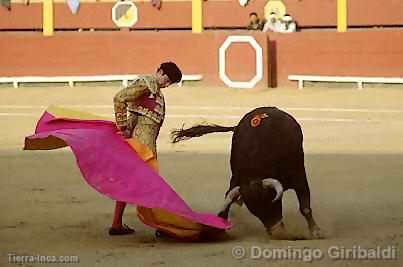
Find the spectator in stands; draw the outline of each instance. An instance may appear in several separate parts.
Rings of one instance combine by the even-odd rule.
[[[269,15],[269,20],[265,23],[263,28],[263,32],[271,31],[274,32],[281,32],[283,27],[282,23],[279,19],[278,21],[277,14],[273,12]]]
[[[264,20],[260,19],[257,14],[256,12],[253,12],[249,14],[249,17],[250,21],[248,26],[247,27],[248,30],[255,31],[262,31],[264,26]]]
[[[295,22],[294,22],[292,17],[288,14],[285,14],[281,20],[282,24],[283,28],[282,26],[281,32],[286,33],[292,32],[296,32],[297,31],[297,27]]]

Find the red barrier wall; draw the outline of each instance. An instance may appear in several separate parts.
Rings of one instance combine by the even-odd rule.
[[[381,0],[383,1],[375,0],[349,0],[348,3],[348,23],[354,26],[367,25],[381,26],[394,25],[403,25],[403,1],[399,0]]]
[[[348,26],[372,26],[403,25],[403,0],[350,0],[348,4]],[[249,13],[255,11],[261,15],[267,0],[254,0],[246,7],[242,7],[236,0],[209,0],[203,2],[204,26],[208,28],[213,27],[221,28],[230,27],[246,27]],[[55,29],[94,28],[116,28],[111,18],[111,8],[114,3],[81,3],[79,14],[73,15],[65,3],[55,3]],[[147,28],[151,29],[158,28],[191,28],[191,1],[169,2],[165,1],[161,10],[154,9],[149,2],[136,3],[139,13],[139,21],[133,28]],[[336,27],[337,21],[337,0],[283,0],[289,12],[301,27]],[[0,7],[0,29],[29,29],[42,27],[42,11],[41,4],[34,3],[28,6],[20,4],[13,4],[11,13]]]
[[[153,72],[160,62],[166,60],[175,60],[186,74],[203,74],[205,84],[224,86],[218,75],[218,50],[227,36],[235,32],[210,32],[200,34],[194,34],[182,32],[102,32],[58,33],[53,37],[43,38],[40,33],[2,33],[0,39],[0,76],[53,75],[93,75]],[[295,86],[295,82],[288,81],[288,74],[322,75],[403,77],[403,30],[385,30],[383,31],[367,31],[340,33],[332,32],[301,32],[289,34],[271,33],[267,35],[260,33],[253,35],[263,48],[264,58],[264,78],[258,86]],[[255,51],[247,44],[234,44],[227,50],[227,73],[232,80],[247,81],[255,74]]]
[[[288,81],[288,75],[292,74],[311,75],[352,76],[397,77],[403,77],[403,30],[385,30],[381,31],[362,31],[342,33],[330,32],[301,32],[289,34],[269,33],[269,47],[271,52],[269,56],[272,67],[272,74],[273,80],[272,85],[279,86],[295,85],[295,82]]]
[[[218,74],[218,54],[219,48],[229,34],[224,32],[208,32],[201,34],[196,34],[181,32],[83,32],[79,34],[75,33],[63,32],[47,38],[43,37],[38,33],[3,33],[0,39],[0,63],[0,76],[32,76],[81,75],[93,75],[133,73],[137,74],[154,72],[162,61],[172,60],[178,63],[185,74],[202,74],[205,84],[214,85],[224,85]],[[246,43],[230,46],[227,53],[227,75],[234,80],[246,81],[255,75],[255,57],[254,50]],[[257,87],[267,87],[269,83],[268,68],[267,36],[263,33],[253,35],[263,49],[264,77]]]
[[[86,28],[115,29],[117,28],[112,19],[111,10],[114,3],[81,3],[79,12],[76,15],[72,14],[66,3],[62,3],[54,3],[54,25],[55,29],[69,29]],[[191,2],[168,2],[160,11],[152,7],[150,3],[136,3],[138,10],[138,23],[132,28],[191,28]],[[23,29],[42,28],[42,5],[38,3],[33,3],[28,6],[20,4],[13,4],[11,13],[4,8],[0,8],[0,29]]]
[[[20,4],[16,4],[12,5],[12,11],[7,11],[4,7],[0,7],[0,29],[42,29],[42,4],[33,3],[27,6]]]
[[[138,10],[138,22],[132,27],[135,29],[160,28],[158,29],[169,28],[191,28],[192,23],[191,12],[191,2],[172,2],[164,3],[163,9],[159,10],[151,6],[151,3],[140,2],[142,3],[136,3]],[[112,3],[102,3],[81,4],[79,13],[77,15],[73,15],[66,4],[55,4],[55,28],[117,28],[112,19],[111,10],[114,4]]]

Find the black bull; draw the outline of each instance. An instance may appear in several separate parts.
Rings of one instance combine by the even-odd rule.
[[[297,121],[289,114],[274,107],[260,107],[249,112],[241,119],[237,126],[227,127],[216,125],[198,125],[190,128],[173,131],[172,136],[174,143],[187,139],[215,132],[226,132],[233,131],[231,154],[230,161],[232,176],[229,189],[226,193],[224,208],[220,211],[219,216],[227,218],[231,204],[236,201],[240,203],[244,202],[251,213],[260,219],[268,231],[274,238],[283,239],[295,239],[299,238],[288,233],[282,222],[282,194],[284,190],[294,189],[297,195],[301,213],[305,218],[313,238],[323,238],[321,231],[314,221],[310,204],[310,193],[304,165],[303,136],[301,128]]]

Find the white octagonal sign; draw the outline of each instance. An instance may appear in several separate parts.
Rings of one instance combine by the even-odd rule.
[[[120,27],[131,27],[137,22],[138,18],[138,13],[137,8],[133,2],[124,0],[126,1],[120,1],[115,4],[112,9],[112,19],[117,26]]]
[[[263,51],[261,47],[253,37],[254,36],[229,36],[222,45],[219,50],[219,75],[222,81],[228,86],[234,88],[252,88],[262,79],[263,75]],[[242,82],[232,81],[226,74],[226,51],[230,45],[235,42],[248,43],[255,49],[256,61],[256,75],[248,82]]]

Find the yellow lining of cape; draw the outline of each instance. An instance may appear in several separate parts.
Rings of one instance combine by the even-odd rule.
[[[72,110],[70,109],[57,106],[49,106],[46,110],[47,112],[51,114],[55,117],[58,118],[68,118],[72,119],[89,120],[111,120],[106,117],[99,116],[88,112]]]

